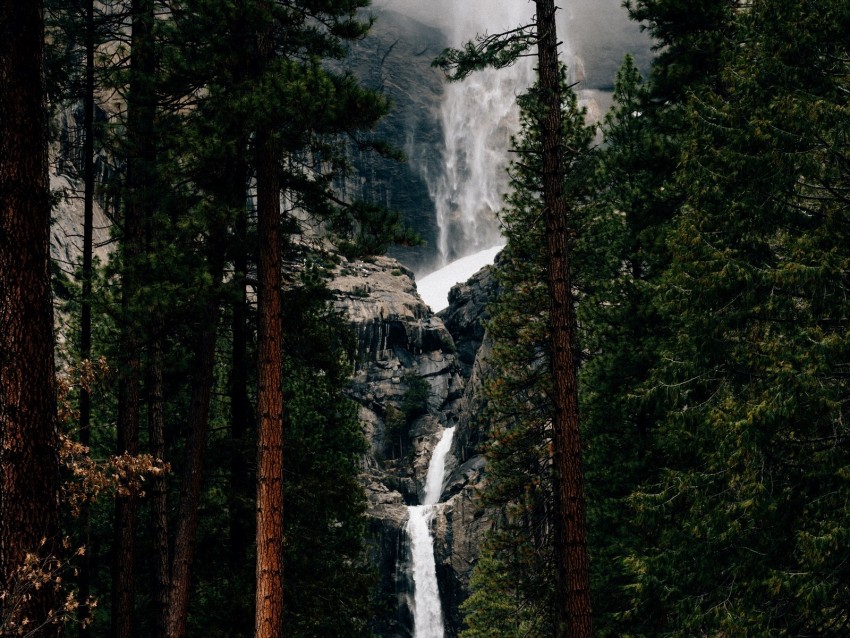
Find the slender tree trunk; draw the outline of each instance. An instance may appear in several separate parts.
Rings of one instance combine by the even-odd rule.
[[[283,593],[283,505],[282,482],[283,448],[282,341],[281,263],[280,228],[280,191],[278,175],[278,158],[274,142],[268,132],[259,132],[256,138],[256,149],[259,251],[258,265],[259,287],[258,382],[258,454],[257,477],[257,545],[255,638],[277,638],[282,635]]]
[[[184,470],[181,482],[180,502],[174,544],[174,553],[171,572],[171,589],[169,600],[167,634],[168,638],[186,638],[192,569],[198,523],[203,474],[203,461],[206,447],[211,397],[215,379],[215,350],[220,306],[218,297],[214,294],[206,306],[204,316],[204,325],[195,349],[190,409],[188,420],[189,433]],[[220,260],[210,271],[215,286],[222,280],[223,265]],[[223,253],[223,242],[218,243],[218,259]]]
[[[123,234],[122,317],[121,353],[117,434],[117,450],[119,454],[137,454],[139,441],[141,366],[141,351],[144,341],[134,307],[141,282],[141,268],[139,262],[144,250],[144,230],[151,200],[155,99],[151,85],[154,71],[153,33],[154,17],[154,0],[133,0],[131,7],[132,28],[130,80],[127,110],[128,152],[127,185]],[[135,543],[138,513],[138,496],[132,492],[119,495],[116,500],[113,576],[112,633],[114,638],[132,638],[135,634]]]
[[[91,315],[93,240],[94,163],[93,125],[94,117],[94,14],[93,1],[88,1],[86,9],[86,58],[84,104],[84,144],[83,148],[84,164],[84,208],[82,258],[82,279],[80,355],[83,361],[91,359],[91,338],[92,322]],[[79,440],[88,447],[90,440],[90,394],[88,388],[82,387],[80,394]]]
[[[247,299],[245,293],[245,282],[248,267],[246,250],[247,234],[247,215],[244,209],[245,195],[244,179],[242,180],[241,191],[242,208],[235,222],[235,238],[236,254],[234,258],[234,281],[239,290],[232,304],[232,335],[231,366],[229,384],[231,406],[231,444],[230,463],[231,483],[229,507],[230,569],[233,577],[243,569],[247,548],[250,542],[249,511],[243,503],[251,488],[247,452],[248,425],[251,418],[251,409],[247,391],[248,377],[248,360]]]
[[[86,22],[85,45],[86,56],[84,102],[84,144],[83,148],[84,178],[84,197],[82,286],[80,342],[80,359],[88,362],[91,358],[92,320],[91,316],[92,302],[93,220],[94,184],[94,32],[94,0],[87,0],[86,5]],[[84,503],[80,513],[80,525],[83,531],[83,541],[87,550],[80,562],[79,587],[79,598],[83,603],[91,596],[91,574],[92,558],[89,544],[90,528],[88,503]],[[83,386],[80,391],[79,408],[79,441],[86,446],[90,446],[90,427],[91,399],[88,387]],[[90,634],[88,621],[91,611],[84,605],[81,609],[81,620],[80,635],[85,638]]]
[[[541,123],[544,211],[547,241],[548,281],[551,304],[551,362],[554,391],[553,442],[555,473],[555,491],[556,638],[589,638],[592,633],[583,482],[579,425],[578,394],[574,353],[576,349],[576,320],[571,287],[569,209],[563,190],[564,168],[562,137],[561,95],[554,0],[536,0],[538,39],[538,66],[539,84],[544,104],[544,111]]]
[[[58,543],[58,438],[53,351],[53,317],[49,270],[49,236],[50,208],[47,169],[47,128],[42,79],[43,9],[41,1],[0,0],[0,177],[0,592],[7,594],[0,606],[0,634],[11,635],[17,631],[3,624],[4,617],[16,623],[26,618],[35,626],[43,625],[31,636],[61,636],[61,625],[49,621],[49,613],[58,610],[55,583],[31,590],[25,598],[15,597],[16,587],[22,583],[17,577],[28,553],[38,556],[49,569]]]
[[[155,613],[154,630],[154,638],[164,638],[167,634],[167,615],[170,586],[170,567],[167,506],[167,483],[165,474],[154,475],[151,481],[151,524],[154,536],[153,560],[155,587],[154,598]],[[148,421],[151,453],[154,457],[164,460],[166,455],[164,413],[164,397],[162,367],[162,341],[158,337],[151,345],[149,356],[147,381],[149,398]]]

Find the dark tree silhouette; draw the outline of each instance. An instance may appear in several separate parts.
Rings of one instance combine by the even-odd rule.
[[[41,1],[22,3],[6,0],[0,3],[0,136],[0,592],[5,593],[0,622],[19,624],[26,619],[37,637],[61,635],[61,627],[49,619],[56,609],[56,591],[52,581],[16,596],[39,575],[26,575],[26,565],[52,571],[58,531],[58,439],[53,352],[53,319],[49,272],[49,236],[50,206],[47,170],[47,132],[42,77],[43,51],[43,9]],[[3,625],[0,634],[15,630]]]

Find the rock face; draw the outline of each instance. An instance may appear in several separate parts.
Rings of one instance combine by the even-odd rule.
[[[375,153],[352,150],[352,162],[356,170],[355,178],[346,183],[344,195],[384,206],[401,213],[407,225],[418,233],[425,242],[420,246],[391,248],[390,253],[418,272],[428,268],[435,261],[438,233],[435,210],[425,175],[439,175],[442,171],[444,140],[439,114],[444,90],[444,81],[440,71],[431,67],[431,62],[449,43],[441,31],[389,9],[375,9],[377,19],[367,38],[352,43],[347,63],[354,74],[368,87],[379,91],[392,101],[392,111],[378,124],[374,138],[388,141],[404,153],[407,161],[400,161],[379,156]]]
[[[78,122],[83,116],[71,108],[59,112],[53,125],[60,131],[58,138],[50,147],[50,170],[49,174],[51,194],[54,198],[54,205],[51,212],[50,247],[54,294],[61,300],[67,300],[69,296],[68,284],[82,264],[84,220],[83,185],[80,176],[83,168],[79,164],[79,150],[69,140],[69,133],[78,129]],[[106,263],[109,259],[113,249],[110,231],[112,223],[102,207],[107,203],[103,194],[99,193],[93,204],[93,258],[96,263]],[[65,347],[67,323],[62,320],[61,304],[55,311],[57,345]],[[106,170],[105,159],[98,155],[96,165],[102,176]]]
[[[454,463],[447,466],[448,477],[443,494],[446,504],[436,522],[435,534],[435,554],[448,625],[458,629],[463,625],[459,607],[469,594],[469,579],[478,557],[482,538],[492,523],[489,514],[481,505],[479,496],[484,484],[485,460],[481,452],[488,427],[482,387],[489,374],[488,359],[492,346],[484,325],[489,316],[485,305],[497,295],[498,287],[490,266],[478,272],[466,282],[456,285],[449,294],[449,307],[440,314],[457,344],[459,362],[465,381],[465,391],[457,407],[457,426],[450,456]]]
[[[347,316],[358,338],[352,357],[357,363],[350,394],[359,405],[360,416],[370,447],[363,463],[363,483],[368,496],[373,563],[380,568],[382,594],[389,610],[376,624],[379,635],[389,638],[412,636],[411,585],[407,572],[408,552],[404,527],[407,520],[407,505],[419,503],[430,457],[444,427],[457,426],[451,459],[447,463],[447,480],[440,509],[434,520],[435,554],[446,623],[446,636],[455,636],[460,626],[459,604],[466,598],[470,572],[477,558],[481,535],[490,523],[480,509],[476,494],[483,478],[484,459],[476,453],[482,425],[473,417],[480,412],[480,385],[485,373],[476,355],[487,343],[481,324],[488,292],[495,286],[487,270],[453,291],[453,303],[442,316],[434,315],[418,296],[411,272],[389,257],[379,257],[372,261],[342,262],[330,283],[336,309]]]
[[[498,290],[498,285],[493,275],[492,268],[487,267],[472,276],[465,282],[456,284],[450,291],[448,298],[449,306],[439,314],[455,341],[458,351],[458,357],[467,377],[471,374],[474,363],[485,336],[484,323],[489,317],[486,307],[487,302],[494,298]]]

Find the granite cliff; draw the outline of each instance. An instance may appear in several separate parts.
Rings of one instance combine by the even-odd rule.
[[[484,303],[495,285],[488,268],[452,291],[450,308],[437,316],[419,299],[410,271],[392,258],[380,257],[370,261],[342,262],[330,283],[336,309],[346,316],[357,336],[356,365],[350,394],[357,403],[370,449],[363,461],[363,482],[369,502],[372,559],[381,573],[381,588],[387,610],[377,627],[385,638],[412,636],[410,602],[411,584],[406,570],[407,552],[404,529],[407,518],[406,506],[419,502],[429,458],[444,427],[456,426],[456,437],[447,467],[448,478],[443,494],[444,504],[434,522],[435,554],[448,636],[454,636],[460,624],[459,605],[466,596],[469,578],[488,519],[478,504],[476,493],[483,479],[483,458],[477,453],[480,445],[481,382],[487,371],[481,353],[489,350],[481,321],[485,316]]]

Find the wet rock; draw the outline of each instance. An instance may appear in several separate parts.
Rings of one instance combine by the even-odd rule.
[[[433,450],[446,427],[456,426],[452,452],[447,459],[445,484],[440,506],[434,518],[435,556],[448,636],[455,636],[460,623],[459,605],[467,597],[469,580],[483,535],[490,523],[477,498],[484,479],[484,460],[479,450],[487,425],[480,421],[483,413],[482,388],[488,373],[486,358],[490,346],[482,322],[486,317],[486,301],[496,286],[489,267],[453,290],[449,308],[437,317],[418,297],[412,274],[391,258],[381,257],[368,262],[341,261],[329,283],[335,308],[347,317],[358,339],[351,357],[357,362],[349,393],[360,405],[360,417],[370,448],[364,460],[364,486],[368,495],[372,559],[381,570],[382,596],[398,605],[375,625],[379,635],[388,638],[402,637],[409,628],[411,583],[406,573],[405,525],[408,505],[421,502],[424,483]],[[428,391],[423,404],[411,412],[407,397],[424,382]]]
[[[489,266],[481,270],[466,281],[455,285],[448,294],[449,306],[438,314],[451,334],[457,349],[458,360],[466,377],[470,376],[475,359],[484,338],[485,323],[489,316],[487,309],[487,301],[494,298],[498,290],[498,283],[493,275],[493,268]]]

